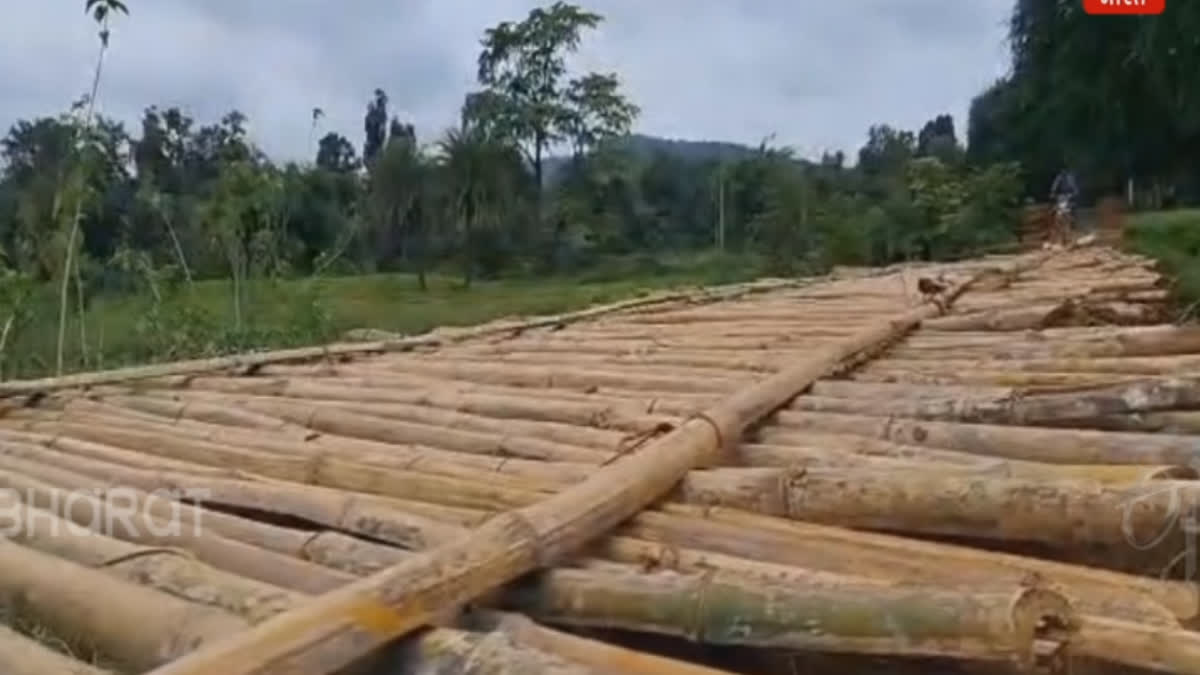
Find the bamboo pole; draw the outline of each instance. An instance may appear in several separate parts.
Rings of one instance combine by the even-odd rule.
[[[1183,434],[1200,435],[1200,411],[1190,410],[1186,411],[1169,411],[1106,416],[1089,421],[1089,427],[1117,431],[1129,431],[1149,433]]]
[[[200,561],[251,579],[316,594],[339,586],[352,578],[309,561],[320,561],[327,551],[356,551],[355,547],[339,545],[342,540],[325,544],[325,533],[315,535],[292,531],[209,511],[199,512],[192,507],[170,502],[161,497],[126,488],[120,494],[129,501],[115,504],[109,495],[96,496],[96,482],[92,479],[26,462],[5,461],[0,478],[0,485],[21,493],[25,502],[83,527],[132,543],[153,547],[184,548],[194,553]]]
[[[497,362],[485,363],[464,362],[455,360],[441,361],[415,361],[396,361],[388,364],[388,370],[394,373],[410,373],[422,376],[450,380],[462,380],[487,384],[522,387],[554,389],[558,388],[585,390],[596,387],[617,387],[641,390],[688,393],[693,392],[723,393],[748,384],[751,380],[746,375],[734,373],[724,377],[702,377],[647,374],[643,372],[624,372],[613,369],[585,369],[576,367],[568,369]]]
[[[1169,629],[1104,617],[1084,616],[1079,619],[1079,631],[1072,637],[1072,647],[1077,653],[1111,662],[1154,671],[1193,675],[1200,674],[1200,633],[1191,630]]]
[[[1127,484],[1166,479],[1193,480],[1200,477],[1200,472],[1190,466],[1163,464],[1060,464],[999,458],[957,451],[906,445],[863,437],[822,433],[804,434],[797,432],[772,430],[767,432],[773,444],[743,443],[736,449],[743,467],[776,468],[796,467],[895,470],[924,468],[946,474],[1036,479],[1088,479],[1107,484]]]
[[[674,573],[622,574],[575,570],[545,572],[507,594],[507,604],[538,619],[555,624],[604,627],[672,635],[706,643],[854,653],[946,657],[971,660],[1006,660],[1028,669],[1039,660],[1033,643],[1044,640],[1065,648],[1075,619],[1065,598],[1047,590],[1026,588],[1015,592],[979,593],[847,585],[794,587],[774,584],[747,585],[744,580],[718,572],[705,575],[682,575]]]
[[[121,467],[75,457],[70,461],[73,468],[93,476],[148,492],[156,490],[185,488],[205,495],[205,501],[254,511],[289,515],[316,523],[330,529],[352,532],[391,543],[404,548],[419,549],[456,540],[459,530],[397,508],[387,498],[363,495],[315,486],[303,486],[280,481],[230,479],[212,476]],[[34,470],[27,462],[0,456],[0,466],[14,466]]]
[[[312,399],[302,402],[285,400],[282,408],[278,397],[251,395],[235,395],[198,391],[181,392],[160,392],[156,395],[141,396],[109,395],[98,398],[118,409],[142,410],[151,402],[169,397],[190,406],[192,401],[206,400],[209,408],[226,409],[245,404],[261,410],[293,417],[318,408],[333,408],[350,413],[419,424],[439,426],[473,432],[521,437],[574,447],[564,453],[580,454],[575,447],[610,452],[620,443],[624,435],[618,431],[598,429],[546,421],[502,420],[466,413],[408,404],[330,399]],[[308,430],[307,436],[312,437],[312,431]]]
[[[1069,298],[1055,303],[1013,307],[1008,304],[992,309],[940,318],[929,322],[928,330],[949,332],[983,330],[1000,332],[1009,331],[1036,330],[1052,327],[1087,325],[1137,325],[1161,321],[1166,318],[1161,306],[1125,302],[1103,301],[1091,299]]]
[[[466,453],[421,446],[402,446],[327,435],[306,441],[278,440],[265,435],[215,427],[172,424],[165,420],[151,425],[131,425],[104,413],[82,412],[63,417],[66,421],[33,419],[20,425],[25,431],[11,430],[0,419],[0,437],[38,443],[71,451],[63,446],[72,439],[82,439],[138,451],[144,461],[148,456],[238,468],[279,479],[289,479],[351,489],[323,473],[334,473],[337,468],[359,474],[361,483],[372,484],[393,473],[404,474],[414,472],[458,478],[477,478],[482,474],[494,474],[492,484],[530,489],[529,482],[573,482],[585,478],[594,468],[594,463],[537,461]],[[82,453],[104,458],[98,450]],[[421,486],[409,486],[405,489],[422,490]],[[383,492],[364,487],[362,491]]]
[[[584,638],[546,628],[519,614],[484,611],[475,611],[472,618],[484,628],[505,633],[517,642],[551,653],[560,655],[574,662],[609,672],[617,672],[628,675],[733,675],[727,672],[704,666],[668,659],[644,652],[634,651],[603,642]]]
[[[1167,481],[1124,487],[1108,487],[1094,481],[1038,480],[936,474],[926,469],[898,471],[830,469],[783,470],[745,469],[689,473],[680,490],[683,499],[696,503],[715,503],[759,513],[813,522],[898,533],[944,535],[1009,542],[1034,542],[1063,553],[1099,552],[1107,566],[1135,563],[1141,568],[1167,563],[1187,550],[1189,533],[1176,522],[1194,505],[1200,485],[1192,481]]]
[[[201,606],[115,578],[103,572],[78,565],[0,539],[0,592],[18,598],[20,609],[64,636],[83,635],[101,652],[132,668],[147,670],[170,662],[194,649],[214,640],[238,633],[246,628],[245,622],[225,612]]]
[[[110,671],[88,664],[52,650],[27,637],[0,624],[0,671],[7,675],[115,675]]]
[[[552,653],[522,646],[508,633],[499,631],[483,634],[444,628],[435,630],[418,632],[416,640],[408,640],[386,648],[381,653],[372,655],[355,671],[407,673],[418,673],[422,675],[524,675],[528,673],[544,673],[548,675],[606,675],[608,668],[592,667],[565,659]],[[296,673],[324,672],[304,670]]]
[[[311,383],[295,378],[200,378],[178,385],[192,388],[304,399],[316,398],[417,405],[498,418],[556,422],[606,429],[615,429],[638,432],[653,428],[663,420],[652,416],[649,409],[652,399],[646,398],[644,403],[591,395],[575,397],[566,392],[555,392],[553,397],[541,395],[535,390],[521,391],[514,388],[493,387],[460,383],[441,383],[408,379],[338,377],[335,383],[322,383],[319,390],[313,391]]]
[[[951,288],[938,305],[926,304],[823,350],[810,359],[736,394],[636,452],[602,468],[585,481],[529,507],[500,514],[477,528],[470,538],[464,538],[331,593],[298,610],[282,614],[225,643],[161,669],[160,675],[215,672],[242,673],[283,666],[333,670],[382,642],[415,629],[429,619],[432,609],[457,605],[523,573],[548,564],[609,529],[664,493],[691,468],[709,464],[746,429],[841,363],[890,342],[941,311],[968,288],[970,279]],[[1040,256],[1020,261],[1017,268],[1034,267],[1042,261]]]
[[[735,478],[743,474],[756,473],[756,470],[717,470],[709,473],[713,476],[731,476]],[[98,472],[98,475],[107,479],[119,479],[129,483],[131,479],[120,473],[113,473],[112,470]],[[244,537],[251,542],[256,539],[262,539],[264,538],[252,533],[246,533]],[[695,472],[685,483],[685,487],[696,484]],[[536,495],[530,495],[526,497],[526,503],[536,501]],[[428,534],[422,533],[419,539],[414,539],[414,543],[417,540],[429,540]],[[155,483],[143,483],[148,488],[154,488],[159,485]],[[782,509],[768,509],[768,513],[782,513]],[[722,480],[722,484],[726,485],[730,484],[732,479]],[[384,562],[378,564],[382,566],[385,561],[394,561],[394,558],[386,558]],[[341,567],[341,563],[333,563],[337,567]],[[76,465],[69,465],[73,468],[80,468]],[[779,472],[766,472],[772,475]],[[697,492],[704,492],[703,487]],[[441,502],[446,500],[437,500]]]
[[[905,383],[929,385],[961,385],[1009,387],[1018,387],[1028,391],[1059,391],[1108,386],[1121,383],[1137,381],[1144,378],[1134,375],[1124,375],[1097,373],[1016,372],[1003,370],[974,370],[955,372],[887,371],[882,369],[851,375],[854,380],[865,382],[878,381],[892,383]]]
[[[90,568],[99,569],[131,583],[148,585],[158,590],[194,603],[212,606],[239,616],[253,624],[299,603],[301,596],[280,588],[215,569],[199,561],[183,549],[134,545],[109,537],[38,508],[16,502],[3,505],[7,514],[13,516],[16,527],[9,527],[2,535],[16,543]]]
[[[1094,333],[1093,337],[1076,339],[1040,340],[1041,335],[1021,341],[1007,340],[989,347],[986,351],[994,358],[1040,359],[1045,358],[1102,358],[1179,356],[1200,354],[1200,326],[1162,326],[1109,329]],[[945,350],[933,350],[901,345],[890,353],[895,358],[940,359],[945,357]],[[943,343],[944,347],[950,348],[953,343]]]
[[[546,471],[530,476],[498,474],[482,478],[480,470],[488,467],[483,463],[449,463],[438,459],[447,453],[398,453],[397,457],[348,454],[344,460],[336,450],[323,447],[303,447],[292,453],[263,452],[238,445],[195,440],[182,435],[115,427],[109,422],[90,421],[85,417],[74,423],[40,424],[26,428],[42,434],[31,439],[64,452],[110,462],[114,459],[132,469],[144,468],[148,456],[165,458],[154,468],[161,472],[186,472],[216,479],[241,479],[244,484],[247,474],[275,480],[403,499],[403,503],[389,502],[390,506],[404,506],[406,511],[420,511],[413,502],[432,501],[464,508],[490,508],[527,504],[529,495],[538,496],[539,492],[584,478],[584,472],[573,470],[580,465],[564,464],[561,477],[549,471],[560,464],[549,463]],[[113,451],[77,450],[70,441],[74,438],[96,441],[143,452],[142,462],[120,461]],[[200,467],[215,469],[225,467],[225,471],[205,470]],[[0,430],[0,440],[10,435]],[[251,483],[245,489],[257,489]]]
[[[880,359],[864,366],[864,372],[875,370],[918,370],[928,372],[953,372],[976,369],[981,370],[997,370],[1004,369],[1029,372],[1071,372],[1139,375],[1170,375],[1181,376],[1200,373],[1200,355],[1188,355],[1136,357],[1019,359],[946,359],[935,362],[923,360]],[[831,396],[832,388],[819,392],[815,388],[813,392]],[[859,384],[859,388],[870,390],[870,386]]]
[[[175,549],[141,547],[130,545],[58,519],[50,513],[19,504],[8,505],[9,512],[23,528],[10,535],[13,540],[41,551],[92,568],[98,568],[132,583],[141,583],[190,601],[214,606],[235,613],[253,624],[297,604],[305,597],[298,593],[247,580],[201,564]],[[595,644],[534,626],[524,626],[509,616],[500,616],[499,625],[529,639],[524,649],[505,650],[520,657],[513,662],[501,662],[504,668],[514,668],[524,659],[539,657],[532,650],[559,655],[565,650],[574,655],[592,655],[590,666],[597,667],[608,665],[599,657],[618,656],[636,663],[640,656],[615,647]],[[646,656],[641,659],[664,672],[680,675],[714,675],[716,671],[690,668],[668,660]],[[421,654],[427,654],[444,644],[448,636],[436,630],[422,634]],[[430,657],[406,660],[416,667],[430,668]],[[70,670],[41,670],[40,675],[56,675]],[[0,648],[6,643],[0,633]],[[0,665],[6,656],[0,652]]]
[[[816,382],[810,389],[807,395],[832,398],[883,400],[906,399],[922,400],[964,396],[987,396],[1002,397],[1020,391],[1009,387],[956,386],[952,385],[935,386],[899,383],[867,383],[850,380],[823,380]],[[875,363],[887,360],[882,358],[863,365],[862,371],[870,370]],[[922,370],[921,366],[917,365],[911,369]]]
[[[914,419],[1009,425],[1039,425],[1070,421],[1082,424],[1106,416],[1200,407],[1200,378],[1171,378],[1167,379],[1151,379],[1069,393],[1049,393],[1024,396],[1017,394],[917,400],[858,400],[806,395],[798,397],[788,407],[794,410],[907,417]]]
[[[690,547],[714,553],[748,558],[763,562],[862,577],[872,577],[925,586],[988,589],[1020,583],[1024,578],[1039,577],[1062,587],[1068,598],[1084,612],[1159,625],[1179,626],[1179,621],[1194,621],[1200,612],[1200,598],[1193,584],[1142,577],[1112,571],[949,544],[780,519],[717,506],[665,505],[660,511],[640,513],[619,531],[620,535],[673,547]]]
[[[769,444],[776,435],[788,436],[798,429],[863,436],[907,444],[923,445],[981,455],[1059,464],[1105,464],[1192,465],[1200,455],[1200,439],[1186,435],[1104,432],[1088,430],[955,423],[828,413],[782,411],[775,415],[776,425],[763,427],[755,432],[758,439]]]
[[[554,602],[566,602],[565,598],[572,597],[577,597],[578,590],[565,589],[561,592],[567,594],[558,596],[564,599],[554,600],[553,595],[549,601]],[[584,587],[586,588],[586,584]]]
[[[344,550],[333,548],[327,551],[323,559],[324,564],[330,564],[340,568],[346,568],[359,573],[364,573],[384,565],[396,562],[398,550],[367,544],[363,541],[353,550]],[[245,536],[252,541],[269,541],[272,537],[254,533],[267,527],[259,523],[247,523],[251,529]],[[1135,595],[1121,601],[1122,612],[1139,605]],[[1041,561],[1017,559],[1019,565],[1029,565],[1036,569],[1043,569],[1046,564]],[[743,540],[733,546],[740,554],[748,550],[753,551],[757,549]],[[1061,569],[1065,569],[1076,575],[1076,568],[1067,567],[1061,568],[1051,565],[1048,569],[1056,573]],[[1117,582],[1116,586],[1133,588],[1138,585],[1127,580]],[[926,566],[930,569],[944,570],[946,565],[934,563]],[[713,561],[713,554],[705,552],[700,560]],[[1078,581],[1072,577],[1073,584],[1084,584],[1082,588],[1088,588],[1087,581]],[[214,522],[205,518],[206,527],[212,527]],[[700,521],[700,525],[708,531],[713,528]],[[279,565],[266,565],[266,569],[276,570]],[[644,521],[648,514],[643,514],[637,517],[638,521]],[[987,560],[991,561],[991,566],[994,568],[996,560],[989,556]],[[1181,599],[1185,596],[1177,593],[1166,597],[1177,597]],[[849,553],[851,561],[856,554]],[[296,583],[295,579],[291,578],[289,583]],[[844,566],[846,558],[838,566]],[[978,561],[972,565],[978,568]],[[333,585],[342,583],[336,580]],[[61,499],[53,503],[62,503]],[[311,557],[297,552],[296,554]],[[750,564],[745,561],[742,565]],[[1005,560],[1002,556],[999,560]]]
[[[51,514],[25,507],[20,521],[33,527],[19,533],[19,540],[31,539],[36,548],[62,556],[84,565],[104,567],[108,572],[133,581],[149,582],[155,588],[196,601],[220,606],[240,614],[253,623],[296,603],[301,598],[298,594],[269,589],[247,594],[247,589],[255,588],[255,584],[213,569],[199,566],[169,549],[132,547],[80,528],[51,522]],[[554,663],[554,659],[529,650],[537,650],[551,654],[562,652],[549,647],[560,646],[583,654],[590,647],[601,656],[624,654],[619,648],[576,643],[571,637],[543,629],[533,630],[536,644],[527,644],[524,649],[509,648],[501,655],[478,654],[505,672],[522,673],[522,663]],[[441,667],[440,650],[456,632],[446,633],[438,630],[420,634],[420,644],[417,652],[399,660],[400,665],[425,672],[424,668]],[[673,669],[658,671],[685,675],[717,672],[704,669],[696,670],[664,659],[644,658],[656,667],[674,664]],[[602,659],[593,659],[592,666],[599,667],[605,665]],[[264,591],[275,599],[262,603]],[[637,655],[624,655],[628,660]],[[147,555],[136,555],[143,550]]]
[[[1022,463],[997,462],[990,465],[966,468],[957,473],[977,473],[983,476],[999,476],[1023,473],[1031,478],[1038,477],[1043,473],[1079,477],[1096,477],[1110,482],[1131,481],[1141,477],[1186,477],[1187,471],[1175,470],[1169,467],[1125,467],[1129,471],[1122,471],[1122,467],[1050,467],[1035,464],[1026,469]],[[742,476],[763,476],[763,481],[778,481],[779,472],[768,470],[717,470],[690,475],[685,482],[685,488],[706,484],[710,487],[700,487],[701,491],[707,490],[728,502],[735,497]],[[493,485],[480,484],[476,490],[469,481],[460,485],[478,495],[476,506],[487,509],[497,509],[528,504],[538,500],[539,494],[528,492],[514,492],[507,498]],[[156,474],[153,481],[136,478],[137,474],[115,473],[110,469],[99,474],[107,478],[142,482],[136,483],[148,489],[162,486],[161,477]],[[439,490],[428,491],[423,499],[443,504],[460,504],[449,485],[441,485]],[[888,469],[912,469],[912,463],[896,463]],[[410,484],[418,486],[430,479],[414,477]],[[305,506],[296,512],[306,513],[320,507]],[[757,487],[757,478],[745,482],[750,489]],[[556,490],[561,484],[554,485],[529,486]],[[203,460],[204,449],[200,448],[195,459]],[[764,511],[772,513],[784,513],[782,509],[777,508]],[[228,456],[220,453],[211,453],[219,460]],[[965,475],[958,480],[979,480]],[[82,425],[87,429],[95,429],[96,424]],[[443,540],[451,539],[448,534],[436,538]],[[166,438],[151,442],[170,442]],[[779,490],[770,490],[770,494],[777,494]],[[180,481],[185,479],[180,477],[171,480]]]

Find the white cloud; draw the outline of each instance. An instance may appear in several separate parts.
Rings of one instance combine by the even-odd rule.
[[[587,36],[575,62],[585,68],[618,71],[643,112],[638,131],[680,138],[727,140],[756,144],[769,134],[809,155],[828,148],[855,152],[871,123],[886,122],[913,129],[940,112],[951,112],[964,136],[969,99],[1005,70],[1004,26],[1011,0],[653,0],[586,0],[583,4],[607,17],[601,29]],[[479,39],[484,29],[503,19],[520,19],[536,3],[529,0],[354,0],[129,0],[132,16],[116,18],[100,103],[103,112],[127,121],[135,131],[143,107],[179,105],[204,124],[235,107],[248,114],[255,137],[273,157],[307,158],[311,108],[318,105],[327,113],[322,128],[336,130],[361,144],[363,108],[377,86],[389,92],[394,112],[413,121],[426,139],[454,122],[463,95],[472,86]],[[18,119],[61,112],[88,87],[96,48],[95,27],[77,2],[44,0],[10,7],[0,28],[0,128]]]

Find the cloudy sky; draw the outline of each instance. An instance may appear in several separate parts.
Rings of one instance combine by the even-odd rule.
[[[886,122],[912,129],[939,112],[952,112],[963,138],[969,98],[1005,71],[1004,21],[1012,0],[584,0],[581,4],[607,17],[600,29],[587,36],[575,61],[580,68],[620,72],[631,97],[644,110],[636,130],[675,138],[728,140],[755,144],[768,135],[808,156],[829,148],[855,152],[871,123]],[[376,86],[389,92],[394,113],[413,121],[426,139],[453,122],[463,96],[472,84],[481,31],[501,20],[522,18],[538,0],[126,0],[133,14],[116,20],[99,103],[104,113],[135,124],[146,105],[181,106],[204,123],[235,107],[248,114],[255,139],[275,158],[309,158],[310,110],[317,105],[327,112],[320,131],[337,130],[361,146],[363,108]],[[82,0],[38,0],[9,4],[0,23],[0,129],[17,119],[61,112],[89,86],[97,42],[94,24],[82,13]]]

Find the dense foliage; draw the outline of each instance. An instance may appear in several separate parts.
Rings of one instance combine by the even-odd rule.
[[[91,95],[62,115],[18,121],[0,143],[0,356],[51,286],[61,345],[68,316],[84,316],[93,299],[138,293],[155,299],[142,324],[167,325],[159,312],[185,312],[179,293],[205,280],[227,279],[231,325],[221,325],[240,347],[254,342],[254,312],[247,309],[248,289],[259,281],[396,271],[414,273],[416,287],[427,288],[427,274],[454,269],[467,287],[477,278],[576,275],[631,259],[648,261],[701,249],[756,256],[771,273],[809,273],[838,264],[882,264],[904,259],[960,257],[1010,243],[1022,196],[1040,198],[1064,158],[1080,168],[1089,194],[1123,189],[1131,177],[1157,194],[1190,195],[1197,176],[1188,161],[1200,140],[1200,102],[1184,82],[1200,48],[1200,5],[1175,3],[1164,18],[1089,17],[1073,2],[1018,0],[1012,18],[1013,72],[973,101],[967,147],[960,143],[952,117],[940,114],[914,132],[882,124],[871,127],[853,165],[839,152],[809,161],[765,141],[757,148],[714,142],[669,141],[630,134],[640,109],[624,95],[618,73],[571,73],[566,58],[604,17],[560,1],[485,31],[478,60],[477,89],[465,96],[459,118],[438,138],[419,138],[411,124],[390,114],[388,92],[378,89],[366,97],[361,139],[321,129],[322,111],[312,108],[312,162],[273,162],[253,142],[245,115],[233,110],[217,121],[195,121],[185,109],[148,106],[136,130],[92,112],[111,19],[126,12],[117,0],[86,0],[100,31],[100,50]],[[87,322],[78,321],[78,365],[87,365]]]
[[[1200,93],[1191,80],[1200,64],[1200,3],[1172,2],[1163,14],[1148,16],[1095,16],[1084,13],[1082,3],[1069,0],[1016,0],[1010,22],[1012,72],[977,97],[970,110],[969,153],[974,161],[1017,160],[1026,170],[1027,189],[1043,197],[1054,172],[1065,162],[1080,171],[1084,193],[1094,197],[1107,193],[1126,194],[1131,183],[1138,203],[1155,207],[1174,202],[1194,202],[1200,198],[1200,173],[1193,159],[1200,148]]]

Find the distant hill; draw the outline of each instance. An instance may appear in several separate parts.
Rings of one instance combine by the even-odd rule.
[[[640,134],[633,134],[616,143],[628,148],[638,157],[648,158],[660,152],[688,162],[701,162],[725,160],[735,161],[749,157],[757,152],[757,148],[735,143],[719,141],[697,141],[665,138]],[[552,180],[571,158],[560,156],[553,156],[546,159],[545,170],[547,180]]]
[[[683,160],[701,162],[715,160],[740,160],[756,153],[757,149],[745,145],[720,141],[697,141],[665,138],[638,134],[633,134],[623,142],[638,155],[649,156],[661,152]]]

